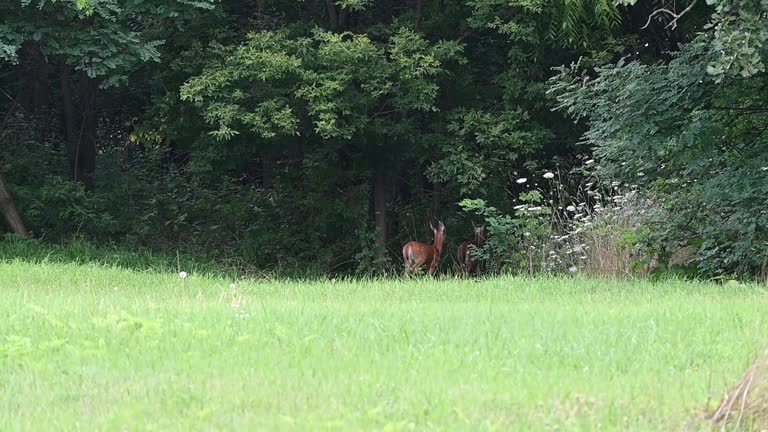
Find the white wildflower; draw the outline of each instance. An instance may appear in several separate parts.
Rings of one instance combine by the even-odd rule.
[[[595,161],[592,159],[588,160],[585,163],[585,165],[590,165],[594,163]]]
[[[527,182],[527,178],[520,178],[516,180],[516,183],[521,184],[523,184]]]
[[[233,290],[237,289],[237,288],[236,284],[233,283],[229,285],[230,289],[234,289]]]
[[[542,176],[546,179],[552,179],[556,176],[551,172],[547,172]]]
[[[572,273],[576,273],[578,271],[577,267],[573,266],[569,267],[568,271]]]
[[[566,207],[566,210],[572,212],[576,212],[576,207],[572,205],[568,205],[570,206]]]
[[[182,271],[178,273],[178,276],[182,279],[186,279],[188,275],[187,272],[183,271]]]

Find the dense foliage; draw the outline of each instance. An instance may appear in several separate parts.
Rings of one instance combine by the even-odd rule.
[[[447,271],[457,244],[472,237],[472,223],[487,223],[491,237],[478,256],[487,259],[489,270],[522,271],[578,270],[580,256],[568,261],[559,255],[584,247],[558,240],[592,228],[592,220],[581,216],[617,203],[612,197],[634,187],[654,208],[618,235],[642,268],[660,261],[665,267],[681,248],[695,249],[684,263],[703,275],[760,275],[768,258],[766,128],[766,1],[754,0],[691,1],[672,9],[660,2],[444,0],[380,1],[351,0],[159,1],[110,0],[22,1],[0,5],[0,111],[0,207],[14,231],[22,219],[33,235],[53,242],[83,237],[90,241],[237,259],[251,268],[294,268],[324,272],[399,271],[399,248],[408,240],[428,241],[428,220],[437,216],[448,226]],[[599,161],[586,172],[577,168],[593,157]],[[6,182],[15,199],[15,208],[2,192]]]
[[[604,175],[638,185],[659,202],[663,210],[649,217],[643,236],[644,245],[665,264],[676,250],[687,246],[693,250],[693,263],[701,274],[712,276],[737,273],[745,275],[764,274],[768,269],[768,96],[764,90],[768,87],[765,63],[768,59],[768,2],[724,1],[716,4],[716,11],[704,28],[715,31],[700,34],[663,62],[620,61],[597,69],[592,78],[575,66],[563,70],[554,90],[560,93],[561,107],[588,119],[589,129],[584,137],[602,163],[600,169]]]

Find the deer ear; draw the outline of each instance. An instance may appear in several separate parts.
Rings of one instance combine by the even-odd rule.
[[[431,221],[430,220],[429,225],[432,231],[437,231],[433,225]]]

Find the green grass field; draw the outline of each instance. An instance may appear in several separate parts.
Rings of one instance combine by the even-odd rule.
[[[233,290],[230,280],[192,275],[182,282],[177,275],[130,271],[93,265],[6,263],[0,263],[0,430],[82,431],[156,430],[677,430],[704,408],[711,394],[713,405],[766,343],[768,294],[758,286],[720,286],[697,283],[616,282],[561,278],[542,279],[502,278],[483,281],[439,280],[386,281],[242,282]]]

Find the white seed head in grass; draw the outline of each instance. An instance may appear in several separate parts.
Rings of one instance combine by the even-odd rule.
[[[186,273],[188,272],[182,271],[178,273],[178,275],[182,280],[187,278],[188,274]]]
[[[521,184],[523,184],[527,182],[527,178],[520,178],[516,180],[516,183]]]
[[[547,172],[542,176],[546,179],[553,179],[555,177],[554,173],[550,172]]]
[[[576,273],[578,271],[577,267],[573,266],[569,267],[568,271],[572,273]]]

